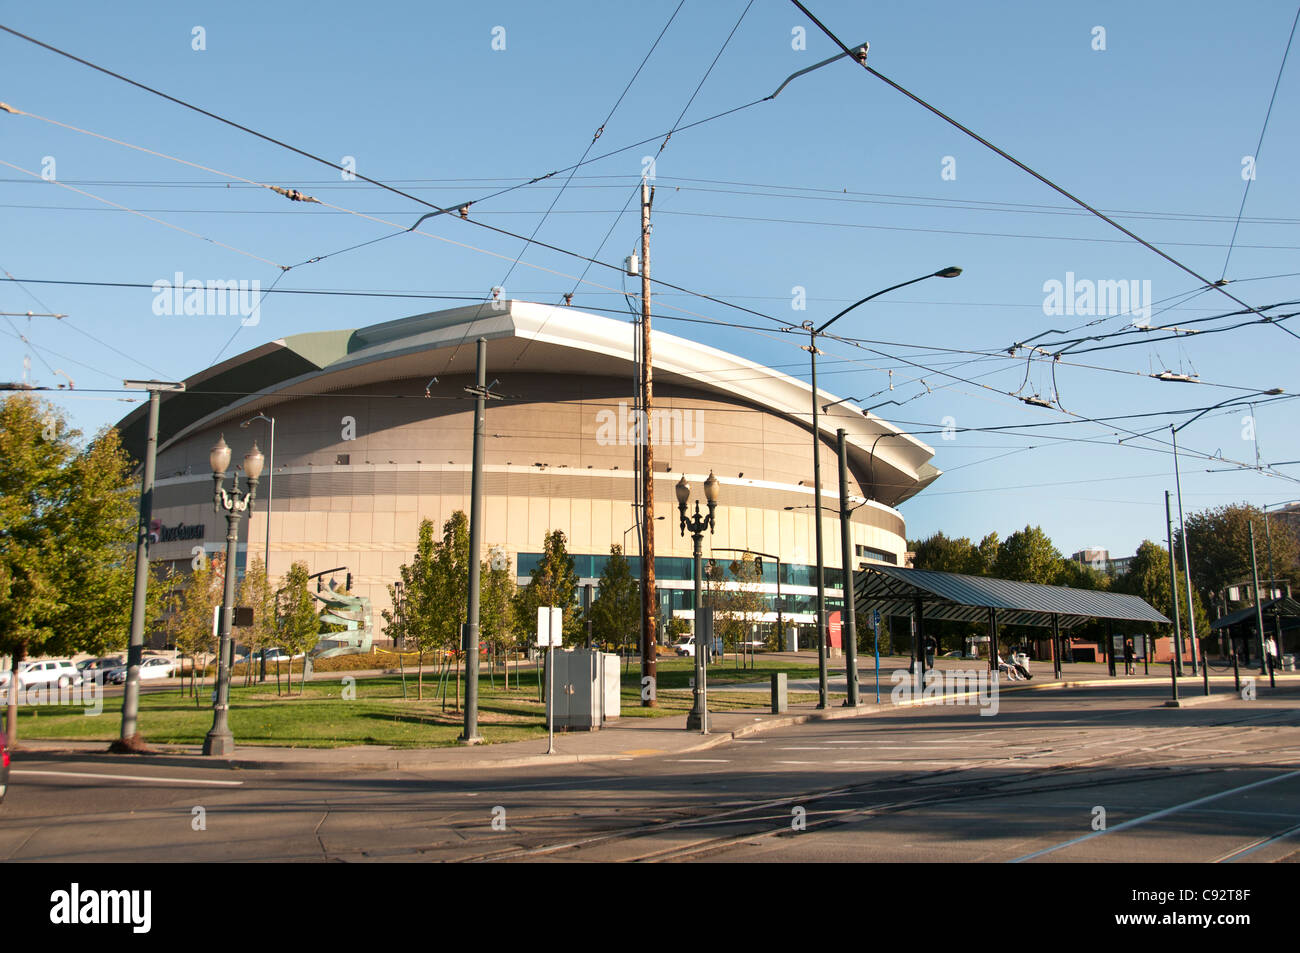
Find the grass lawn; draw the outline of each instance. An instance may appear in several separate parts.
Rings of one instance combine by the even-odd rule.
[[[405,699],[400,675],[358,679],[350,687],[335,679],[307,682],[302,694],[276,696],[275,680],[244,687],[240,678],[232,680],[230,724],[239,744],[297,747],[337,747],[368,744],[398,747],[431,747],[455,745],[463,724],[463,713],[454,709],[454,675],[448,679],[445,711],[436,674],[425,672],[423,701],[417,699],[415,674],[407,673]],[[504,691],[499,673],[494,688],[486,673],[480,679],[479,729],[488,743],[510,742],[545,736],[545,708],[538,699],[537,672],[525,670],[519,687]],[[201,744],[212,723],[210,678],[200,689],[199,704],[178,690],[142,694],[139,728],[148,741],[160,744]],[[80,707],[20,708],[18,738],[111,741],[120,733],[120,698],[107,698],[101,715],[88,717]],[[661,717],[680,714],[691,709],[692,659],[663,659],[658,660],[658,707],[641,708],[639,667],[635,660],[622,677],[622,717]],[[787,671],[792,678],[816,676],[816,666],[782,666],[759,657],[755,669],[739,670],[726,663],[709,666],[710,710],[768,710],[768,693],[726,691],[726,685],[767,681],[771,671]],[[815,699],[815,695],[792,693],[791,703]]]

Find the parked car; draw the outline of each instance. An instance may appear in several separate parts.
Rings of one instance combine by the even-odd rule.
[[[83,677],[72,662],[66,659],[57,660],[29,661],[20,664],[17,675],[19,686],[23,688],[35,685],[80,685]],[[10,684],[11,671],[0,672],[0,688],[6,688]]]
[[[97,675],[105,679],[108,672],[113,669],[124,665],[126,660],[123,656],[109,656],[103,657],[86,659],[78,663],[76,667],[84,680],[93,680]]]
[[[694,640],[693,636],[684,636],[673,646],[674,652],[680,656],[694,657],[695,651]]]
[[[142,681],[168,678],[172,675],[176,667],[176,661],[163,656],[151,656],[142,660],[140,667],[140,677]],[[127,678],[128,668],[125,664],[109,670],[106,674],[106,680],[118,684],[124,684]]]

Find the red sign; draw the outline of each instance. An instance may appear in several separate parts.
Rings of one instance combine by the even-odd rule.
[[[831,648],[838,649],[842,648],[842,628],[841,613],[837,611],[829,614],[829,643]]]

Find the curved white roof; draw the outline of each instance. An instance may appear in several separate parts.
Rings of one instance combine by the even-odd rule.
[[[160,436],[167,444],[234,413],[246,413],[283,399],[285,390],[300,395],[426,375],[432,365],[445,374],[474,372],[475,338],[489,341],[489,370],[617,376],[633,374],[636,325],[563,306],[511,300],[422,314],[351,331],[323,331],[290,336],[251,350],[187,379],[188,394],[164,394],[164,402],[184,397],[170,417],[176,424]],[[651,353],[656,383],[669,383],[739,399],[810,426],[812,394],[810,384],[733,354],[661,331],[652,331]],[[875,446],[875,469],[882,485],[905,488],[887,496],[894,505],[916,494],[941,474],[930,464],[933,448],[847,401],[820,415],[820,428],[832,441],[838,428],[846,429],[852,462],[865,467]],[[250,396],[195,405],[195,392],[202,393],[206,386],[213,390],[240,391]],[[142,408],[121,421],[124,433],[143,428]],[[819,404],[830,404],[840,398],[819,389]],[[251,377],[257,385],[235,386]]]

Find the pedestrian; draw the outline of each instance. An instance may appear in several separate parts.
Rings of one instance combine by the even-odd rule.
[[[1264,644],[1264,653],[1267,664],[1270,671],[1274,670],[1277,666],[1277,648],[1276,643],[1272,635],[1266,637]]]
[[[1135,675],[1135,648],[1132,638],[1126,638],[1123,649],[1126,675]]]
[[[935,658],[937,650],[937,644],[935,640],[932,636],[926,636],[924,643],[924,649],[926,661],[926,666],[929,670],[934,668]]]

